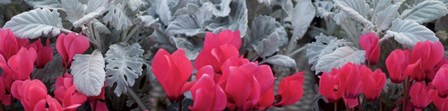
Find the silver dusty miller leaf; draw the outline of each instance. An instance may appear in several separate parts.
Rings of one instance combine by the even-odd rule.
[[[272,64],[285,67],[292,67],[290,68],[296,67],[296,63],[295,60],[288,56],[282,55],[274,55],[274,56],[267,58],[266,62]]]
[[[73,79],[74,85],[75,85],[77,90],[87,96],[98,96],[101,92],[102,87],[104,86],[105,76],[105,72],[104,68],[105,66],[105,62],[103,56],[99,50],[95,50],[92,54],[76,54],[73,59],[74,60],[71,65],[70,70],[71,68],[71,74],[73,75]]]
[[[6,22],[3,28],[10,28],[15,34],[17,36],[20,38],[28,38],[33,39],[43,35],[48,35],[55,36],[59,34],[61,30],[67,30],[62,27],[61,17],[60,19],[59,14],[56,10],[51,11],[48,9],[44,8],[42,9],[36,9],[16,15],[16,16],[12,17],[10,21]]]
[[[316,42],[315,42],[308,44],[307,48],[306,55],[308,58],[308,63],[313,65],[312,66],[311,69],[314,70],[316,70],[316,65],[321,58],[323,56],[329,54],[333,52],[338,48],[343,46],[347,46],[350,43],[343,39],[338,39],[335,37],[331,36],[327,36],[323,34],[319,34],[321,35],[316,36]]]
[[[259,56],[264,57],[269,56],[273,54],[279,50],[279,48],[285,46],[288,40],[286,31],[284,29],[274,18],[267,16],[257,16],[252,22],[250,30],[248,30],[247,36],[245,39],[245,45],[247,45],[247,47],[251,46],[256,52]]]
[[[230,5],[231,9],[232,9],[230,13],[227,17],[219,17],[215,19],[211,19],[213,20],[208,22],[206,27],[207,29],[212,31],[215,33],[219,32],[223,30],[229,29],[234,31],[236,30],[240,30],[241,37],[244,37],[246,33],[245,33],[247,29],[248,25],[248,14],[247,10],[246,1],[244,0],[235,0],[237,1],[232,1],[232,3]]]
[[[110,46],[108,51],[105,53],[106,57],[105,58],[107,63],[106,68],[106,85],[109,86],[113,86],[115,83],[116,85],[114,92],[119,97],[122,93],[126,93],[127,91],[126,87],[131,87],[134,85],[135,81],[138,77],[142,75],[142,70],[143,60],[142,58],[144,51],[138,43],[135,43],[131,45],[129,45],[126,43],[122,43],[118,44],[114,44]]]
[[[315,69],[316,73],[323,72],[328,72],[332,70],[334,68],[339,68],[343,66],[345,64],[349,62],[356,64],[362,64],[365,60],[365,51],[363,50],[359,50],[352,48],[348,46],[344,46],[344,47],[337,48],[334,52],[327,54],[323,56],[317,61]]]

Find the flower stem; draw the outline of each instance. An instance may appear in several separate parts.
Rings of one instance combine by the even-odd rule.
[[[335,102],[334,105],[334,111],[337,111],[337,102]]]
[[[183,110],[182,106],[182,102],[184,97],[182,96],[181,96],[178,106],[179,111],[182,111]]]
[[[11,106],[10,104],[11,107],[11,111],[14,111],[14,98],[15,97],[11,96]]]
[[[97,107],[96,109],[97,105],[97,100],[94,100],[94,102],[93,111],[96,111]]]
[[[410,78],[406,78],[403,82],[403,89],[404,87],[403,95],[403,99],[404,97],[403,102],[403,109],[401,110],[405,111],[407,102],[408,100],[408,89],[409,91],[408,84],[409,83],[408,80]]]
[[[129,96],[130,94],[131,96],[135,101],[138,105],[141,110],[146,110],[146,109],[143,103],[136,94],[133,90],[133,89],[128,86],[126,86]]]
[[[378,99],[379,105],[379,111],[382,111],[382,103],[380,99]]]

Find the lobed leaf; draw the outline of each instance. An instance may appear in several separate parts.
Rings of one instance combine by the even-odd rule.
[[[142,75],[142,70],[143,60],[142,58],[144,51],[138,43],[135,43],[129,46],[126,42],[121,44],[115,44],[111,45],[105,55],[106,55],[105,59],[107,63],[106,68],[106,85],[109,86],[113,86],[115,83],[116,85],[114,92],[118,97],[122,94],[120,93],[126,93],[127,91],[126,87],[131,87],[134,85],[135,81],[138,77]]]

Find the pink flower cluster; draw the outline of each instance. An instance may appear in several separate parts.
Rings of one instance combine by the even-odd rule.
[[[53,50],[50,46],[49,38],[46,41],[45,47],[41,42],[41,38],[32,43],[27,39],[22,39],[15,37],[11,30],[7,29],[0,29],[0,67],[2,68],[3,72],[0,78],[0,100],[2,100],[4,105],[8,105],[11,104],[12,99],[16,99],[20,101],[26,111],[30,111],[34,110],[41,111],[45,110],[56,111],[60,111],[64,110],[73,111],[89,99],[86,96],[76,91],[75,87],[73,84],[73,77],[67,73],[62,77],[59,76],[55,84],[54,98],[48,94],[47,89],[44,83],[37,79],[31,80],[30,76],[34,68],[44,68],[47,63],[53,59]],[[71,33],[67,35],[61,33],[57,39],[56,47],[63,60],[63,65],[67,68],[70,64],[74,55],[82,53],[87,50],[90,44],[85,36],[84,36]],[[104,100],[104,94],[102,98]]]
[[[391,52],[385,61],[388,72],[388,76],[393,83],[403,83],[404,89],[403,96],[400,100],[405,110],[411,110],[412,107],[415,110],[422,110],[428,106],[432,101],[438,109],[443,111],[448,109],[447,105],[444,103],[448,103],[448,60],[445,58],[443,45],[439,42],[426,41],[417,43],[412,49],[397,49]],[[347,108],[351,109],[359,105],[358,100],[360,95],[363,94],[366,99],[370,101],[376,100],[381,93],[386,81],[386,75],[379,68],[372,72],[366,65],[359,65],[351,63],[347,63],[343,67],[334,69],[330,72],[324,72],[320,78],[319,91],[329,102],[336,102],[340,99],[343,98]],[[367,61],[372,65],[376,64],[379,60],[380,52],[378,36],[373,33],[369,33],[360,36],[360,45],[366,52]]]
[[[239,49],[242,43],[239,31],[233,32],[228,29],[217,34],[208,32],[206,35],[203,48],[194,62],[194,66],[197,71],[194,80],[189,81],[193,71],[193,66],[186,56],[184,49],[179,49],[171,54],[162,48],[158,50],[152,62],[152,70],[157,79],[161,84],[169,99],[173,101],[180,101],[184,92],[190,90],[194,101],[193,106],[189,106],[191,110],[199,111],[222,110],[226,109],[233,110],[265,110],[273,106],[282,106],[296,103],[302,97],[303,93],[302,82],[303,84],[303,71],[285,78],[281,82],[278,91],[278,102],[275,102],[274,89],[274,85],[275,77],[269,65],[262,65],[257,62],[251,62],[247,59],[239,55]]]

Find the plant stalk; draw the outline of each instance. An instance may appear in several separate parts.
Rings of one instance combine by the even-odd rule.
[[[337,100],[334,104],[334,111],[337,111]]]
[[[409,89],[408,84],[409,78],[406,78],[403,83],[403,89],[404,87],[403,96],[403,109],[401,110],[405,111],[408,99],[408,91]]]
[[[129,96],[130,94],[131,96],[135,101],[138,105],[141,110],[146,110],[146,109],[143,103],[136,94],[133,90],[133,89],[128,86],[126,86]]]

